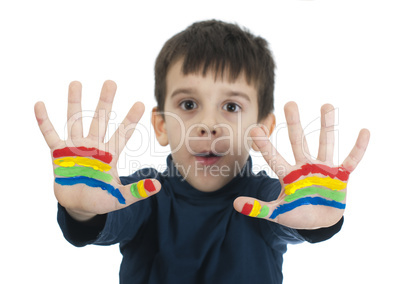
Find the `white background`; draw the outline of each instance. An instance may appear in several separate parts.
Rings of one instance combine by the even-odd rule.
[[[0,5],[1,161],[2,184],[1,188],[0,283],[118,283],[118,274],[121,257],[117,246],[75,248],[65,241],[56,221],[56,201],[52,190],[53,176],[49,151],[35,121],[33,107],[37,100],[45,101],[51,120],[62,138],[66,116],[67,89],[70,81],[79,80],[83,85],[83,110],[94,111],[103,80],[111,79],[119,84],[114,106],[116,117],[110,128],[116,127],[134,102],[140,100],[148,107],[142,121],[142,134],[152,131],[149,113],[155,103],[153,97],[153,64],[162,44],[169,38],[195,21],[214,18],[237,23],[269,41],[277,63],[275,104],[278,128],[273,137],[280,152],[291,162],[293,157],[284,126],[283,105],[291,99],[298,103],[312,153],[317,150],[319,107],[328,101],[338,109],[336,162],[341,163],[353,146],[359,130],[364,127],[371,130],[371,141],[365,157],[350,179],[347,210],[342,231],[330,240],[316,245],[305,244],[290,246],[284,258],[284,283],[401,283],[400,204],[402,197],[400,182],[400,134],[401,129],[400,108],[402,64],[401,49],[402,10],[397,1],[290,1],[207,1],[2,1]],[[152,147],[141,149],[141,158],[130,157],[119,164],[121,176],[134,171],[137,161],[143,166],[163,167],[167,149]],[[141,136],[137,132],[126,150],[133,156]],[[255,157],[254,162],[259,168],[268,168],[263,160]],[[143,136],[154,144],[153,137]],[[89,119],[84,122],[88,131]]]

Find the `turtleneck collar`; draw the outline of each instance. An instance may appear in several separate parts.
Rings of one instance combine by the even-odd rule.
[[[215,191],[211,192],[204,192],[197,189],[188,183],[176,167],[171,154],[167,158],[167,166],[166,170],[162,174],[162,176],[167,177],[175,183],[174,190],[176,193],[194,198],[206,198],[230,195],[237,194],[237,193],[247,181],[247,177],[254,175],[252,171],[252,160],[250,155],[247,160],[246,163],[238,174],[230,181],[225,185],[219,189]]]

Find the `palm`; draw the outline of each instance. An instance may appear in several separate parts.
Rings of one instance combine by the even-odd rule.
[[[279,176],[282,187],[281,193],[277,200],[272,205],[270,219],[275,220],[279,223],[294,228],[307,229],[326,227],[337,222],[343,215],[346,202],[346,187],[340,190],[334,190],[323,185],[317,185],[307,179],[312,178],[318,178],[318,180],[329,178],[327,172],[323,170],[319,173],[308,173],[299,177],[292,183],[283,181],[286,176]],[[305,164],[297,164],[288,168],[286,173],[297,173],[302,169],[308,167],[337,169],[331,164],[316,160],[312,160]],[[347,181],[341,181],[335,177],[334,183],[342,182],[346,184]],[[326,205],[324,206],[310,205],[313,201],[320,205]],[[292,188],[295,184],[297,186]]]
[[[81,103],[81,84],[75,81],[70,84],[68,100],[68,118],[67,122],[68,138],[65,142],[60,139],[47,116],[44,104],[40,102],[35,105],[35,113],[41,131],[51,151],[55,177],[54,192],[59,203],[71,212],[86,216],[92,216],[106,213],[123,208],[148,195],[144,194],[140,196],[134,194],[131,185],[122,186],[117,171],[117,162],[120,154],[134,130],[135,126],[140,119],[144,111],[143,103],[135,103],[118,129],[107,143],[104,142],[108,120],[117,86],[111,81],[106,81],[102,89],[100,99],[87,137],[83,137]],[[151,182],[156,185],[150,194],[157,192],[160,188],[160,184],[156,180]]]
[[[261,129],[256,128],[252,134],[255,143],[272,169],[277,174],[282,186],[282,190],[277,200],[270,202],[259,201],[244,197],[238,198],[235,202],[235,207],[238,211],[250,216],[263,218],[295,229],[312,229],[330,226],[334,224],[342,217],[346,204],[346,187],[349,173],[353,171],[362,158],[369,141],[369,130],[362,130],[353,149],[340,167],[333,166],[334,133],[333,135],[334,116],[333,107],[329,105],[324,105],[321,110],[322,114],[321,121],[320,144],[317,159],[312,159],[301,127],[297,105],[289,102],[285,107],[285,113],[287,121],[290,141],[297,165],[289,165],[272,145]]]
[[[118,198],[112,198],[111,193],[107,194],[107,190],[98,190],[83,183],[79,183],[74,185],[68,186],[62,185],[55,181],[60,177],[57,172],[55,172],[54,193],[57,199],[61,205],[72,210],[76,210],[86,212],[90,212],[96,214],[104,214],[124,207],[125,204],[119,202]],[[117,157],[111,161],[109,165],[111,168],[106,173],[111,176],[111,180],[106,181],[113,187],[117,189],[122,186],[117,171]],[[79,139],[74,141],[74,145],[89,148],[94,148],[105,149],[106,144],[102,143],[94,143],[85,139]],[[52,157],[53,165],[54,170],[59,169],[65,169],[54,163],[59,160],[63,160],[63,158],[56,158]],[[56,150],[65,148],[65,143],[62,143],[60,147],[51,150]]]

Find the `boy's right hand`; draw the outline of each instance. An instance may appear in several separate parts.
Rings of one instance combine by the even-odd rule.
[[[154,179],[142,180],[135,184],[122,185],[117,172],[117,162],[121,152],[134,131],[136,125],[144,113],[144,105],[138,102],[134,104],[119,127],[108,142],[104,144],[104,139],[111,109],[117,86],[113,81],[106,81],[103,85],[98,105],[91,124],[88,136],[83,138],[81,102],[81,93],[82,87],[79,82],[71,82],[69,87],[67,121],[68,139],[64,141],[60,139],[48,117],[44,103],[39,101],[35,105],[35,114],[40,129],[51,151],[55,178],[54,187],[54,192],[58,201],[68,212],[73,218],[79,221],[86,221],[99,214],[104,214],[121,209],[158,192],[161,187],[160,183]]]

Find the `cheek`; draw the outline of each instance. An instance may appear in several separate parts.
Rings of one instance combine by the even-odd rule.
[[[241,127],[241,131],[238,135],[241,137],[239,138],[238,139],[239,143],[241,143],[240,147],[245,150],[248,154],[248,152],[251,148],[252,142],[253,142],[251,137],[250,135],[250,131],[253,127],[255,124],[256,123],[248,122],[246,123],[244,123]]]
[[[183,122],[180,118],[175,116],[176,117],[170,117],[166,119],[166,129],[168,137],[169,143],[170,144],[172,149],[177,147],[179,145],[184,143],[185,131],[185,127]]]
[[[252,144],[246,135],[248,131],[248,126],[238,125],[234,124],[232,125],[227,125],[224,129],[222,136],[217,139],[216,145],[218,149],[222,149],[229,150],[230,148],[231,153],[237,156],[239,155],[248,154],[249,146],[246,146]]]
[[[234,126],[242,122],[242,118],[241,114],[237,114],[224,111],[222,112],[222,116],[226,122]]]
[[[242,149],[242,153],[244,154],[248,153],[249,150],[252,143],[249,141],[249,137],[246,134],[246,128],[243,128],[241,133],[238,134],[239,137],[237,139],[238,143],[237,147]]]

